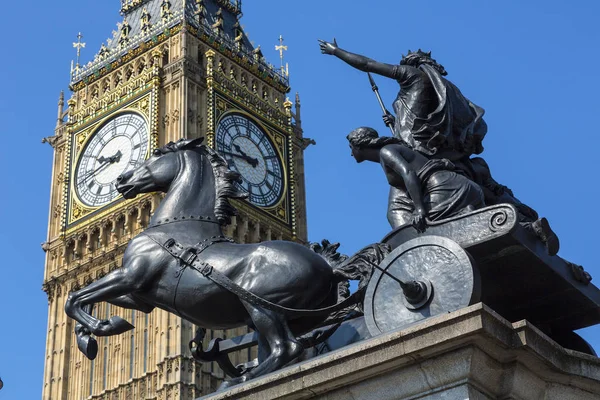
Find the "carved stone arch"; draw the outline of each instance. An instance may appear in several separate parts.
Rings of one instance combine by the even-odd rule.
[[[152,52],[148,52],[143,55],[145,64],[148,68],[149,67],[153,66],[153,61],[154,57],[152,56]]]
[[[229,64],[228,68],[229,74],[229,78],[233,81],[238,82],[239,73],[239,69],[232,63],[227,63]]]
[[[98,99],[101,93],[100,92],[100,87],[99,83],[94,83],[90,88],[90,98],[91,100],[95,100]]]
[[[92,234],[99,233],[101,229],[100,223],[95,223],[97,224],[92,225],[89,230],[89,234],[94,235]]]
[[[97,271],[96,272],[96,280],[98,280],[106,276],[107,272],[106,272],[105,268],[101,268]]]
[[[74,292],[80,290],[81,286],[78,280],[76,280],[72,282],[70,286],[70,292]]]
[[[64,254],[65,262],[69,262],[72,261],[77,258],[77,255],[76,242],[75,238],[71,237],[67,241],[64,248]]]
[[[112,223],[113,222],[109,219],[107,218],[105,219],[104,219],[99,222],[99,226],[104,229],[108,228]]]
[[[113,219],[113,226],[111,231],[111,235],[116,239],[120,239],[126,233],[124,232],[125,226],[125,214],[121,212],[121,213],[116,214]]]
[[[125,71],[124,75],[125,81],[129,81],[136,76],[135,71],[135,70],[132,64],[130,63],[125,67]]]
[[[143,202],[142,200],[141,209],[152,208],[152,203],[149,199],[145,199]]]
[[[123,70],[118,70],[113,76],[113,87],[115,88],[119,86],[123,81],[124,74]]]
[[[118,212],[120,213],[115,214],[113,220],[113,222],[118,223],[125,220],[125,214],[122,212]]]
[[[139,204],[138,223],[139,223],[141,228],[144,228],[148,226],[152,215],[152,202],[148,199],[146,199]]]
[[[162,46],[161,51],[162,56],[161,59],[161,65],[163,68],[170,63],[170,48],[168,44],[166,44]]]
[[[77,235],[77,251],[81,257],[82,253],[83,254],[85,249],[89,247],[89,235],[87,231],[83,232],[82,232]]]
[[[135,70],[138,75],[142,73],[148,64],[146,61],[145,57],[142,56],[135,61]]]
[[[218,56],[216,57],[215,58],[215,67],[217,71],[223,74],[226,74],[226,59],[223,57]]]
[[[100,84],[101,92],[103,94],[107,93],[111,90],[112,86],[112,80],[110,76],[103,78]]]

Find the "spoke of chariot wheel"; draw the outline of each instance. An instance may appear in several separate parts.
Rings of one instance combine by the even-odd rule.
[[[422,301],[427,294],[426,291],[428,290],[424,282],[418,281],[412,280],[414,281],[404,282],[402,281],[383,269],[378,265],[374,263],[359,254],[357,257],[369,264],[381,272],[385,275],[397,282],[401,287],[406,298],[410,303],[418,303]]]

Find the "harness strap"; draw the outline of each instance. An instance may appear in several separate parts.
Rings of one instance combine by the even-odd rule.
[[[194,246],[185,248],[171,238],[161,246],[174,257],[181,261],[182,266],[179,275],[187,266],[199,272],[201,275],[247,302],[255,306],[259,306],[272,311],[285,314],[290,316],[301,317],[326,315],[346,308],[357,303],[357,299],[363,294],[363,291],[358,291],[342,301],[338,303],[328,307],[317,309],[297,309],[285,307],[271,302],[252,293],[241,287],[208,263],[202,262],[198,259],[198,255],[208,247],[217,242],[232,242],[231,239],[223,237],[215,237],[203,241],[204,245],[197,248]]]

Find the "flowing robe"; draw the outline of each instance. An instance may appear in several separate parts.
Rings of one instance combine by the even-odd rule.
[[[432,221],[444,219],[462,214],[466,212],[484,207],[484,195],[480,186],[455,170],[453,163],[446,159],[430,159],[416,172],[421,184],[422,196],[427,218]],[[411,223],[412,214],[414,210],[414,205],[405,188],[391,186],[388,208],[388,219],[392,228]]]
[[[487,131],[487,126],[483,118],[484,110],[467,99],[456,86],[446,79],[434,68],[427,64],[422,64],[418,68],[405,65],[398,65],[394,67],[393,76],[400,85],[401,89],[393,105],[396,115],[396,119],[394,128],[395,136],[403,140],[414,149],[429,157],[435,156],[447,158],[453,161],[474,154],[480,154],[483,150],[482,141]]]

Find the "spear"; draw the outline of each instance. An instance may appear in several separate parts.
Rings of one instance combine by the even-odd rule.
[[[386,114],[390,114],[388,110],[386,109],[384,104],[379,93],[378,87],[372,77],[370,73],[371,72],[367,72],[372,89],[375,94],[377,98],[381,108],[385,115]],[[389,126],[389,127],[391,131],[393,137],[394,135],[394,130],[392,126]]]

